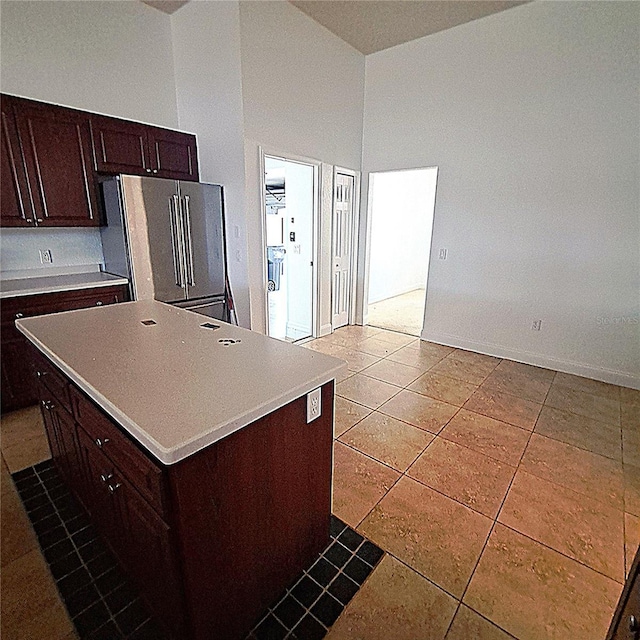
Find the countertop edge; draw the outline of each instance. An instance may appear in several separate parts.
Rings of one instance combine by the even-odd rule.
[[[220,425],[173,449],[163,447],[136,423],[103,396],[73,369],[51,351],[17,320],[15,324],[19,331],[42,353],[52,362],[90,398],[112,418],[132,437],[163,465],[170,466],[211,445],[306,394],[311,391],[335,379],[347,369],[347,362],[330,369],[324,374],[313,378],[270,401],[240,415]]]
[[[99,279],[94,282],[66,284],[51,285],[45,288],[41,287],[25,288],[13,291],[0,290],[0,299],[55,293],[87,289],[99,288],[111,286],[128,285],[129,281],[126,277],[112,276],[112,279],[106,280]],[[50,276],[53,277],[62,277],[60,276]]]

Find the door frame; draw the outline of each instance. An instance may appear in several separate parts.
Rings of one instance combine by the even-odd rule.
[[[353,206],[352,224],[350,268],[350,297],[348,319],[348,325],[355,323],[356,313],[356,300],[357,272],[359,244],[360,200],[360,184],[361,176],[360,172],[335,165],[333,170],[331,208],[331,272],[332,276],[331,293],[331,325],[332,331],[336,329],[333,326],[333,228],[335,205],[335,192],[337,175],[341,174],[353,177],[354,181],[352,208]]]
[[[313,166],[313,187],[312,254],[312,333],[311,337],[315,338],[318,334],[319,322],[318,286],[319,230],[319,217],[321,202],[321,162],[310,158],[282,152],[263,146],[259,146],[259,172],[261,223],[261,242],[263,303],[265,322],[265,335],[269,335],[268,279],[268,267],[266,243],[266,233],[267,219],[265,193],[266,189],[265,180],[265,160],[266,156],[282,161]]]

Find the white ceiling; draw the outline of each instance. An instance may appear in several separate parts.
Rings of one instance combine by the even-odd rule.
[[[362,53],[366,55],[468,22],[532,0],[288,0],[296,7]],[[141,0],[146,4],[169,14],[173,13],[186,4],[189,0]],[[197,0],[202,1],[222,1],[218,0]]]

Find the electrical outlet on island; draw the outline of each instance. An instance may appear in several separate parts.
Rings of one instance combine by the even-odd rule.
[[[51,249],[43,249],[39,250],[39,255],[41,264],[52,264],[53,262],[52,252]]]
[[[307,423],[310,423],[321,415],[321,388],[317,388],[307,394]]]

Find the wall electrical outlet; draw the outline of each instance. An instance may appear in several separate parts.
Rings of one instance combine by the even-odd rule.
[[[49,249],[45,249],[43,250],[39,250],[39,255],[41,264],[52,264],[53,262],[52,251]]]
[[[309,423],[321,416],[321,388],[317,388],[307,394],[307,423]]]
[[[542,320],[534,320],[532,324],[531,329],[535,331],[540,331],[541,329]]]
[[[446,260],[447,258],[448,250],[445,248],[441,248],[439,251],[438,258],[441,260]]]

